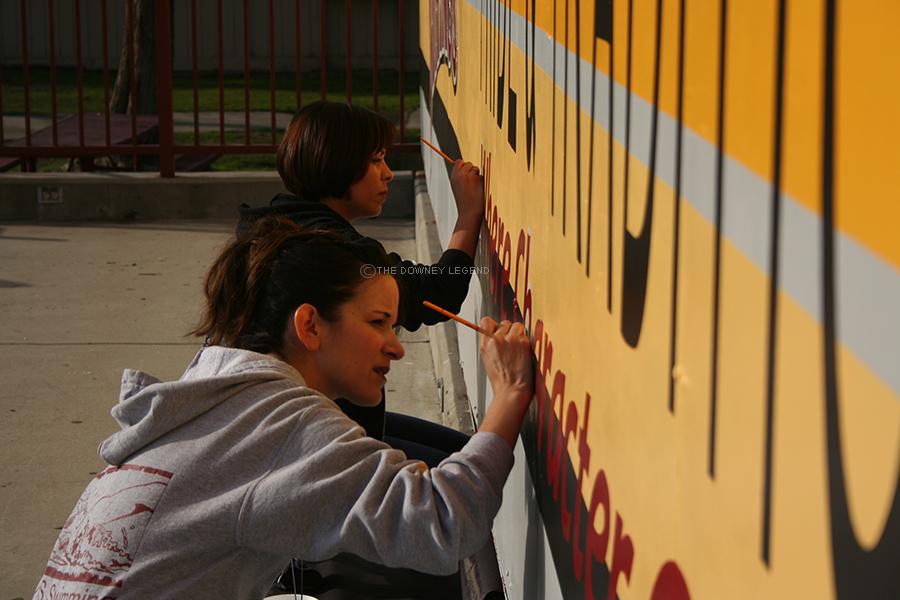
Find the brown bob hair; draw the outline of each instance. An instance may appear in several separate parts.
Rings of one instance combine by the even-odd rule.
[[[325,198],[344,198],[352,184],[364,177],[371,155],[392,146],[396,137],[395,126],[384,117],[365,108],[344,103],[318,101],[305,106],[299,110],[286,130],[276,154],[277,169],[287,189],[295,195],[311,201],[320,201]]]
[[[313,304],[324,319],[337,321],[340,306],[353,298],[368,273],[387,273],[388,259],[384,251],[375,245],[351,242],[330,231],[305,228],[282,216],[268,216],[259,220],[228,243],[211,266],[205,281],[205,305],[201,321],[191,334],[207,338],[208,345],[223,345],[264,353],[282,351],[286,328],[296,308],[305,303]],[[376,268],[363,269],[366,264]]]

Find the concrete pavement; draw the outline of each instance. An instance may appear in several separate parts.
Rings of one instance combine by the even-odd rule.
[[[30,598],[59,530],[87,482],[104,465],[96,453],[97,444],[116,428],[108,412],[117,400],[122,368],[136,367],[165,379],[177,378],[199,347],[198,340],[184,336],[199,316],[202,278],[212,258],[231,232],[233,220],[151,221],[127,224],[38,224],[0,223],[0,418],[0,439],[4,445],[0,471],[0,600]],[[441,422],[441,400],[436,387],[428,332],[404,333],[406,357],[392,368],[388,387],[389,409]],[[416,255],[413,221],[378,220],[365,223],[365,232],[382,240],[387,247],[408,258]]]

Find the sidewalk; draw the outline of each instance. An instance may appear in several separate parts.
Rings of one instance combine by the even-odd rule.
[[[108,410],[116,403],[122,368],[137,367],[165,379],[177,378],[199,347],[199,341],[185,336],[199,315],[202,278],[213,257],[230,233],[234,221],[154,221],[134,224],[0,224],[0,382],[0,437],[4,444],[0,471],[0,599],[30,598],[59,531],[88,480],[104,465],[95,452],[99,442],[116,429]],[[401,335],[407,355],[393,366],[387,390],[390,409],[441,422],[441,399],[437,390],[427,328]],[[369,221],[361,229],[404,257],[416,256],[415,227],[413,220],[381,220]]]

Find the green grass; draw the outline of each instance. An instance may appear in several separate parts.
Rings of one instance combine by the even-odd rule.
[[[4,115],[23,115],[25,111],[23,72],[20,67],[2,67],[2,98]],[[46,67],[30,67],[29,72],[29,108],[33,116],[52,114],[51,99],[50,70]],[[399,119],[398,72],[391,70],[380,70],[379,75],[379,112],[395,122]],[[56,76],[57,113],[75,113],[78,105],[75,68],[58,68]],[[83,91],[82,100],[85,111],[102,112],[104,105],[104,87],[102,70],[85,70],[83,76]],[[275,111],[294,113],[298,107],[293,72],[276,72]],[[250,95],[250,111],[266,111],[272,109],[268,72],[252,72],[249,79]],[[175,112],[191,112],[194,108],[192,73],[178,72],[173,75],[173,104]],[[199,78],[198,111],[219,111],[218,77],[216,73],[202,72]],[[227,73],[224,78],[224,111],[245,111],[243,73]],[[352,102],[368,108],[374,108],[372,89],[371,70],[353,71],[352,86]],[[303,72],[301,102],[307,103],[320,99],[320,71],[316,69]],[[344,71],[329,71],[327,87],[329,100],[346,101],[346,84]],[[418,80],[415,74],[407,73],[404,83],[404,109],[407,114],[418,106]],[[115,72],[109,72],[110,94],[115,80]]]
[[[25,111],[23,71],[20,67],[2,67],[2,109],[4,116],[24,115]],[[29,108],[32,116],[48,116],[52,115],[51,102],[50,68],[32,66],[29,70]],[[252,154],[248,155],[223,155],[210,166],[212,171],[274,170],[274,154]],[[76,113],[78,109],[76,70],[72,68],[58,68],[56,74],[56,109],[58,114]],[[396,123],[399,119],[398,73],[394,70],[379,70],[379,112]],[[85,112],[103,112],[105,103],[103,74],[101,70],[84,70],[83,75],[82,101]],[[173,108],[177,113],[194,111],[193,76],[191,72],[176,72],[173,76]],[[293,72],[277,72],[276,76],[275,111],[293,113],[297,108],[297,99]],[[227,73],[223,79],[224,111],[245,111],[244,73]],[[271,111],[269,72],[252,72],[250,76],[250,111]],[[214,72],[199,73],[198,111],[219,111],[218,73]],[[352,103],[374,109],[371,70],[353,71],[352,86]],[[308,69],[302,75],[302,104],[321,99],[319,69]],[[344,71],[333,70],[328,73],[327,98],[333,101],[346,101],[346,76]],[[419,105],[417,74],[407,73],[404,83],[404,108],[406,116]],[[38,171],[57,171],[65,169],[68,161],[64,159],[39,160]],[[256,129],[251,131],[251,144],[271,144],[271,129]],[[200,144],[220,144],[219,131],[200,132]],[[243,131],[225,131],[226,144],[244,144]],[[194,144],[193,132],[175,134],[175,144]],[[418,129],[406,129],[403,141],[412,142],[418,139]],[[110,94],[115,81],[115,70],[109,73]],[[283,130],[276,130],[276,140],[280,140]]]
[[[275,153],[270,154],[230,154],[222,155],[210,165],[210,171],[275,171]],[[251,131],[251,144],[271,144],[271,134],[269,129]],[[200,145],[209,144],[217,144],[221,141],[219,132],[200,132]],[[243,144],[245,140],[243,132],[227,131],[225,134],[226,144]],[[175,134],[175,144],[194,144],[194,134],[190,132],[180,132]],[[419,129],[406,129],[404,138],[405,142],[418,140]],[[280,140],[280,131],[276,138]]]
[[[226,154],[221,156],[210,165],[209,170],[226,172],[235,171],[275,171],[275,153],[267,154]],[[53,158],[55,159],[40,159],[37,166],[38,172],[57,172],[66,170],[69,159]],[[256,129],[251,131],[251,144],[271,144],[271,129]],[[220,135],[218,131],[201,131],[199,139],[199,145],[220,144]],[[244,131],[225,131],[225,144],[245,144]],[[182,145],[193,145],[195,141],[193,132],[175,132],[175,144]],[[153,171],[158,169],[155,157],[143,158],[145,169]],[[405,133],[405,141],[411,141],[418,140],[419,129],[408,129]],[[280,140],[280,130],[275,139]]]

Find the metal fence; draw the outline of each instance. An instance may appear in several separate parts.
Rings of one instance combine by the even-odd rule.
[[[407,60],[408,13],[404,0],[371,1],[360,16],[361,0],[270,0],[263,2],[224,0],[187,0],[176,2],[180,26],[172,19],[173,0],[155,0],[152,31],[158,108],[153,115],[138,114],[135,100],[124,115],[110,110],[111,85],[116,73],[109,63],[118,59],[112,39],[134,29],[137,0],[124,0],[120,3],[47,0],[40,20],[32,19],[33,1],[19,0],[19,36],[21,47],[21,117],[24,121],[24,136],[8,140],[0,118],[0,171],[19,164],[24,171],[34,170],[36,159],[53,157],[78,158],[84,171],[94,169],[93,157],[132,155],[135,169],[141,156],[158,156],[160,176],[168,177],[201,164],[206,157],[230,154],[270,154],[277,148],[276,89],[284,90],[284,77],[293,77],[292,113],[312,91],[319,98],[338,95],[349,102],[354,102],[354,84],[364,72],[373,110],[379,111],[379,97],[386,95],[382,51],[385,36],[392,45],[390,60],[396,68],[395,81],[399,104],[393,111],[403,140],[406,117],[405,95]],[[174,132],[173,91],[173,54],[189,56],[190,67],[182,76],[190,78],[193,114],[193,142],[177,141]],[[233,48],[240,48],[243,104],[243,136],[237,144],[226,140],[226,75],[234,75]],[[102,72],[103,112],[85,111],[85,37],[101,49],[99,65]],[[72,114],[60,114],[57,100],[60,90],[57,40],[64,37],[73,49],[75,108]],[[262,78],[267,79],[270,138],[264,141],[251,140],[251,90],[259,91]],[[39,92],[49,95],[49,125],[32,128],[32,70],[39,68],[49,75],[48,89]],[[215,78],[214,88],[218,98],[217,140],[200,140],[200,94],[209,91],[211,73]],[[34,45],[32,31],[39,31],[46,42],[46,66],[36,67],[28,52]],[[336,85],[335,43],[343,45],[343,85]],[[137,65],[131,52],[124,68],[130,69],[130,97],[136,98]],[[86,8],[97,13],[90,20],[91,34],[86,36],[83,26]],[[124,22],[111,27],[111,13],[124,7]],[[240,31],[227,33],[224,23],[227,16],[240,25]],[[3,104],[4,84],[0,69],[0,115],[8,116]],[[209,56],[209,31],[215,31],[215,57]],[[319,70],[317,90],[310,90],[310,73]],[[419,144],[400,144],[393,149],[412,152]],[[384,35],[392,29],[382,13],[394,18],[393,35]],[[370,46],[368,52],[360,53],[360,41]],[[318,36],[309,36],[310,27],[318,26]],[[369,26],[363,36],[359,25],[368,21]],[[336,27],[336,14],[343,18],[343,27]],[[318,48],[310,48],[309,37],[318,42]],[[264,40],[267,51],[263,57],[259,46]],[[61,35],[64,21],[72,30]],[[61,8],[72,18],[59,18]],[[239,9],[241,18],[234,20],[233,10]],[[292,46],[293,53],[285,52],[286,43]],[[319,18],[317,24],[309,22],[311,16]],[[200,84],[203,70],[207,84]]]

